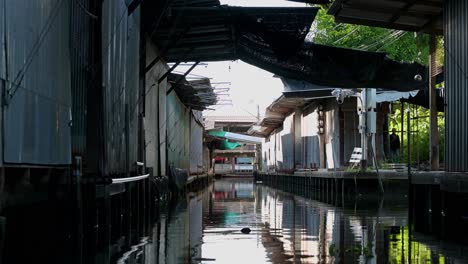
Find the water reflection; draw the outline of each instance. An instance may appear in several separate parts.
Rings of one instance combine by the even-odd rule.
[[[224,179],[215,182],[210,188],[202,193],[192,195],[179,201],[163,213],[153,228],[151,236],[143,240],[141,246],[126,255],[122,262],[151,263],[468,263],[462,246],[443,244],[433,239],[414,234],[414,240],[410,243],[407,224],[407,208],[405,204],[396,204],[389,201],[382,201],[378,209],[366,210],[359,210],[354,207],[338,208],[331,205],[287,193],[262,185],[255,185],[249,180]],[[252,232],[244,235],[240,230],[244,227],[250,227]]]

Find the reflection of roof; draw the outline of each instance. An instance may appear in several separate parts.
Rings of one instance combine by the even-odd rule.
[[[266,137],[275,129],[281,126],[285,118],[298,109],[304,106],[308,103],[308,100],[301,98],[286,98],[285,96],[281,96],[274,101],[271,105],[267,107],[264,118],[263,118],[258,126],[253,126],[248,132],[250,135]]]
[[[417,1],[372,0],[335,0],[328,13],[335,16],[336,23],[347,23],[389,28],[417,32],[422,31],[432,33],[442,34],[443,30],[442,15],[445,0]]]
[[[208,78],[199,79],[197,80],[187,81],[183,75],[170,73],[168,76],[168,81],[171,85],[175,85],[174,90],[177,94],[180,100],[187,106],[200,111],[205,109],[211,105],[215,105],[217,101],[217,97],[210,82]]]

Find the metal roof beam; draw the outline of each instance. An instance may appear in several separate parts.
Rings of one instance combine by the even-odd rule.
[[[421,0],[411,0],[411,1],[406,3],[403,8],[399,9],[397,13],[396,13],[390,18],[389,23],[393,23],[401,17],[402,13],[407,11],[414,5]]]

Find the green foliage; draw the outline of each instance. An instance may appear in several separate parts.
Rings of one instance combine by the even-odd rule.
[[[429,143],[430,135],[430,114],[429,110],[422,107],[418,107],[413,105],[411,107],[411,159],[412,163],[429,161],[430,141]],[[396,102],[393,106],[393,114],[389,115],[389,131],[395,128],[399,137],[402,126],[404,131],[403,140],[401,142],[403,154],[401,158],[402,163],[407,161],[407,112],[403,113],[403,127],[401,122],[401,104]],[[443,113],[439,113],[438,118],[438,124],[440,136],[439,149],[439,156],[441,161],[443,161],[444,155],[445,125],[445,121]],[[409,104],[405,104],[406,109]]]
[[[429,56],[429,35],[382,28],[339,23],[334,23],[334,17],[327,14],[327,7],[321,7],[318,13],[313,26],[314,38],[315,43],[340,47],[351,48],[369,51],[379,51],[387,53],[389,57],[397,61],[416,62],[427,65]],[[412,119],[411,126],[412,134],[411,147],[412,145],[412,162],[423,161],[429,160],[429,117],[426,118]],[[401,116],[399,103],[394,106],[394,113],[391,117],[389,129],[391,131],[394,127],[399,132],[403,125],[406,132],[406,112],[404,115],[404,123],[401,125]],[[439,114],[440,150],[440,158],[443,160],[445,132],[444,119],[443,114]],[[439,37],[437,51],[437,59],[438,65],[443,65],[444,56],[443,39]],[[429,116],[429,110],[419,107],[413,106],[412,118],[416,116]],[[407,140],[405,131],[402,144],[403,150],[403,154],[400,160],[403,162],[407,162]]]
[[[329,255],[335,257],[333,256],[337,256],[338,252],[338,249],[335,244],[331,244],[329,247]]]
[[[415,33],[389,29],[348,24],[334,23],[334,17],[327,14],[326,8],[321,7],[317,15],[313,28],[315,33],[314,40],[315,43],[341,47],[351,48],[369,51],[379,51],[388,53],[389,57],[398,61],[417,62],[426,65],[428,64],[429,48],[429,36]],[[439,38],[438,59],[439,65],[443,65],[443,40]]]

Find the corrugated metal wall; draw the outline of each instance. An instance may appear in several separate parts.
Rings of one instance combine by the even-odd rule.
[[[168,164],[173,167],[176,168],[188,169],[190,165],[189,159],[190,159],[189,151],[190,129],[190,112],[182,103],[174,92],[173,92],[167,96],[167,138]]]
[[[344,163],[348,162],[350,158],[355,147],[361,147],[361,137],[358,128],[359,122],[359,118],[355,109],[352,111],[343,111],[344,117],[344,134],[343,132],[344,140],[344,153],[343,157],[344,159]]]
[[[193,111],[193,115],[190,116],[190,173],[203,172],[203,136],[202,115],[202,111]]]
[[[22,163],[48,165],[69,164],[71,160],[71,137],[70,133],[71,101],[70,74],[70,1],[56,0],[45,1],[39,0],[17,0],[13,1],[3,1],[0,5],[0,28],[2,45],[0,49],[0,77],[7,94],[6,99],[7,105],[3,107],[4,123],[3,129],[4,145],[4,161],[11,163]]]
[[[107,173],[125,173],[127,169],[133,170],[138,157],[138,134],[139,66],[140,31],[140,13],[139,8],[128,17],[126,0],[109,0],[103,2],[102,21],[102,39],[104,106],[104,132]]]
[[[302,112],[297,110],[296,111],[294,115],[293,123],[294,127],[293,126],[294,134],[294,161],[293,168],[297,167],[297,166],[302,168],[304,166],[303,162],[302,153],[303,150],[302,145],[302,116]]]
[[[91,85],[92,75],[90,68],[94,62],[92,54],[93,54],[90,40],[96,21],[92,19],[76,2],[71,5],[71,12],[70,16],[71,24],[70,40],[71,66],[71,80],[72,102],[72,125],[71,129],[72,145],[72,155],[84,156],[86,149],[86,115],[87,93],[87,88]],[[89,10],[91,9],[88,1],[82,1],[83,6]]]
[[[279,138],[280,138],[277,151],[278,151],[280,155],[277,155],[282,158],[277,160],[279,170],[294,170],[294,145],[295,147],[294,140],[294,115],[290,115],[284,120],[283,125],[283,130],[279,134]]]
[[[160,83],[158,83],[159,78],[169,69],[163,62],[159,62],[146,73],[145,92],[145,136],[146,164],[148,168],[152,168],[155,176],[158,172],[158,161],[160,158],[160,171],[161,175],[166,175],[166,149],[166,97],[167,83],[165,79]],[[148,64],[159,55],[154,45],[150,41],[147,41],[146,46],[146,64]]]
[[[318,115],[317,110],[307,115],[303,116],[302,125],[302,147],[303,145],[302,151],[303,163],[305,167],[309,168],[316,167],[318,168],[320,165],[320,141],[318,131]]]
[[[448,171],[468,171],[468,103],[468,63],[468,2],[465,0],[447,0],[445,5],[444,16],[445,66],[446,107],[445,111],[446,115],[445,148],[445,169]]]
[[[340,142],[339,131],[339,121],[338,114],[339,110],[336,104],[332,104],[334,105],[329,107],[333,108],[329,110],[325,109],[325,119],[326,117],[325,126],[325,138],[326,160],[327,168],[339,168],[341,163],[340,158],[340,150],[339,146]]]
[[[290,171],[294,169],[294,151],[295,147],[294,134],[294,113],[286,118],[283,123],[283,127],[277,129],[273,131],[269,137],[269,142],[265,141],[262,145],[262,150],[266,156],[266,163],[268,170],[274,170],[275,167],[279,171]]]
[[[343,158],[342,165],[346,164],[349,160],[355,147],[361,147],[360,134],[358,128],[359,122],[359,118],[357,112],[357,98],[352,98],[354,99],[345,100],[341,106],[341,110],[343,115],[343,122],[344,130],[342,134],[343,138]]]

